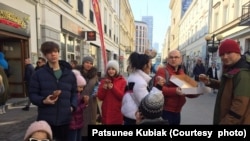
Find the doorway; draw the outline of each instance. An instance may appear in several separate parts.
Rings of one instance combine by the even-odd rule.
[[[24,59],[28,57],[29,57],[28,48],[29,48],[28,39],[22,39],[14,37],[4,36],[5,35],[0,35],[1,36],[0,41],[0,51],[4,53],[5,59],[7,60],[9,67],[9,74],[8,76],[10,93],[9,96],[10,98],[15,97],[25,97],[24,85],[23,81],[24,67]]]

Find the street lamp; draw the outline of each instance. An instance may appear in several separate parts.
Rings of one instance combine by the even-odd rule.
[[[212,53],[212,57],[214,53],[217,52],[218,48],[220,44],[220,42],[223,38],[223,36],[221,34],[217,35],[213,34],[211,37],[211,35],[207,35],[206,34],[205,39],[207,43],[207,55],[208,55],[206,59],[207,60],[206,65],[208,69],[209,63],[209,53]],[[216,37],[216,41],[215,39]]]
[[[207,41],[207,46],[208,52],[213,53],[217,51],[218,49],[218,45],[219,47],[220,42],[223,38],[223,36],[222,35],[218,35],[216,36],[214,34],[211,36],[209,35],[205,36],[205,40]],[[215,40],[215,36],[217,38],[216,39],[218,40]]]

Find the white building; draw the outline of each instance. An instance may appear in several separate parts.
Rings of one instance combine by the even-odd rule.
[[[101,46],[100,33],[98,29],[94,11],[92,5],[92,0],[0,0],[0,14],[1,18],[0,25],[0,51],[4,53],[5,57],[8,61],[12,74],[9,78],[11,97],[23,97],[24,95],[23,75],[24,69],[24,59],[30,57],[34,65],[41,53],[40,52],[40,45],[45,41],[54,41],[60,45],[60,59],[68,61],[75,59],[80,65],[82,62],[82,58],[87,55],[93,56],[95,61],[94,64],[103,75],[105,70],[101,50]],[[123,71],[126,60],[125,58],[127,46],[132,49],[133,49],[135,29],[133,15],[128,0],[98,0],[99,3],[104,40],[106,51],[107,60],[114,59],[119,61],[121,71]],[[92,31],[96,32],[96,39],[92,40],[87,40],[87,31]],[[128,46],[122,45],[124,40]]]
[[[148,28],[146,23],[141,21],[135,21],[136,30],[135,37],[135,51],[139,53],[144,53],[146,49],[149,49],[149,45],[148,32]]]

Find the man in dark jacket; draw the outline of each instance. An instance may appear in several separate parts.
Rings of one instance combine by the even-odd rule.
[[[37,120],[44,120],[48,122],[52,129],[53,134],[55,141],[67,141],[68,130],[72,112],[76,109],[77,103],[77,89],[76,78],[73,72],[72,72],[70,64],[65,61],[59,60],[59,45],[50,41],[46,41],[41,46],[41,50],[43,54],[47,60],[47,64],[43,67],[36,71],[32,76],[30,83],[29,91],[30,97],[31,102],[38,107],[38,113]]]
[[[32,64],[31,65],[31,61],[30,58],[26,58],[25,61],[24,79],[25,87],[26,96],[28,97],[29,95],[29,85],[31,77],[35,70]],[[29,111],[30,105],[31,103],[29,99],[28,98],[28,102],[27,105],[23,108],[22,109],[22,110],[27,111]]]
[[[46,64],[46,59],[42,57],[38,57],[38,61],[36,63],[35,71],[41,68],[42,67]]]
[[[215,65],[215,63],[212,63],[211,67],[208,68],[207,73],[206,73],[209,77],[210,78],[218,80],[217,69]],[[213,93],[216,93],[216,91],[217,90],[213,89]]]
[[[206,72],[205,73],[205,68],[202,62],[202,59],[200,58],[198,58],[195,66],[193,70],[193,74],[195,78],[196,81],[199,81],[199,75],[201,74],[205,74]]]

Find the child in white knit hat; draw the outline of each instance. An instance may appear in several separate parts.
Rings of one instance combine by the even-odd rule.
[[[115,60],[110,60],[107,65],[106,72],[106,76],[102,79],[98,88],[97,95],[97,96],[102,102],[101,110],[102,116],[102,124],[108,125],[113,124],[122,125],[123,123],[123,116],[121,112],[122,97],[123,97],[126,85],[126,80],[119,72],[119,65],[117,61]]]
[[[24,137],[24,141],[52,141],[53,137],[52,131],[50,126],[46,121],[42,120],[40,121],[36,121],[32,123],[31,123],[26,132]]]
[[[86,84],[86,81],[79,71],[75,69],[72,70],[75,75],[77,82],[78,100],[78,104],[76,110],[73,112],[72,117],[69,128],[68,141],[80,141],[81,139],[81,131],[84,123],[83,122],[83,109],[87,107],[88,106],[89,96],[87,95],[81,95],[82,91],[83,91]]]

